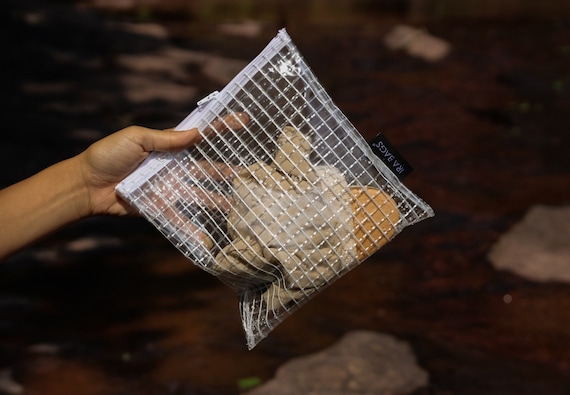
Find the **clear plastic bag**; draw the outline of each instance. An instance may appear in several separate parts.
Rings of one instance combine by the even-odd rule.
[[[285,30],[281,30],[268,46],[225,87],[199,102],[197,108],[178,126],[179,130],[198,127],[204,139],[194,147],[179,153],[154,153],[117,187],[117,192],[146,218],[187,257],[200,267],[217,277],[237,292],[247,345],[251,349],[279,323],[313,296],[374,253],[407,226],[433,215],[432,209],[405,186],[379,157],[340,110],[334,104],[305,62]]]

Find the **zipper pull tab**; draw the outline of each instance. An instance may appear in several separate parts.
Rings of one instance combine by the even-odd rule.
[[[208,94],[208,95],[197,102],[197,106],[198,108],[203,107],[203,106],[211,101],[216,98],[219,93],[219,91],[213,91],[212,93]]]

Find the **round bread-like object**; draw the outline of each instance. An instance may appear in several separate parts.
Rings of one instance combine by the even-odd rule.
[[[395,227],[400,219],[400,214],[396,202],[386,193],[376,188],[368,187],[351,187],[351,192],[353,197],[352,206],[354,217],[354,232],[356,239],[356,251],[359,262],[368,257],[377,251],[391,239],[395,232]]]

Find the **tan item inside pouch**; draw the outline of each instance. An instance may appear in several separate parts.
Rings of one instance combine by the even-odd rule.
[[[354,199],[352,205],[354,216],[354,232],[356,240],[356,251],[358,260],[363,260],[376,252],[392,238],[395,233],[395,225],[400,221],[400,214],[396,202],[386,193],[378,189],[370,187],[351,187],[351,192]]]

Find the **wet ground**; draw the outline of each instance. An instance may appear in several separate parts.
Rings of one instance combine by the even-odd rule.
[[[247,351],[239,320],[237,299],[230,290],[189,263],[145,221],[135,218],[92,218],[65,229],[0,265],[0,370],[33,394],[238,394],[242,378],[270,379],[279,365],[296,356],[319,350],[353,329],[370,329],[394,335],[411,343],[421,366],[430,373],[430,386],[417,394],[568,394],[570,386],[570,285],[562,283],[533,283],[509,273],[494,270],[486,256],[495,241],[534,204],[566,205],[570,203],[569,119],[570,107],[570,20],[554,17],[539,21],[480,20],[440,21],[421,25],[453,45],[452,54],[441,62],[431,63],[387,50],[381,39],[393,25],[404,21],[396,16],[368,15],[353,23],[288,23],[289,33],[333,99],[368,139],[382,130],[416,168],[405,183],[434,207],[436,217],[405,230],[392,243],[292,315],[253,351]],[[116,61],[118,54],[146,55],[168,45],[249,61],[281,27],[266,24],[257,37],[224,36],[212,25],[172,21],[168,25],[172,40],[129,34],[89,14],[32,3],[24,6],[15,2],[0,16],[3,26],[2,121],[3,125],[0,181],[4,186],[84,148],[92,141],[133,122],[159,128],[175,125],[191,109],[195,101],[221,85],[192,69],[178,79],[148,74],[148,83],[160,91],[165,80],[190,88],[193,101],[133,100],[124,89],[125,66]]]

